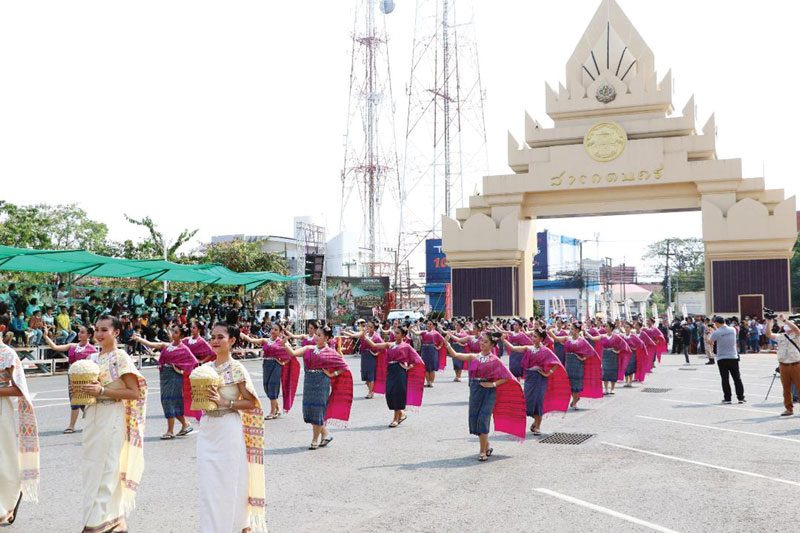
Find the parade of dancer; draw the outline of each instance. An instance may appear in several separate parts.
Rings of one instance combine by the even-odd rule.
[[[374,392],[378,362],[380,356],[380,352],[370,348],[370,345],[383,343],[383,339],[377,331],[376,323],[362,319],[357,322],[361,327],[360,331],[354,332],[345,330],[343,334],[347,337],[355,339],[362,339],[360,347],[361,362],[360,366],[361,372],[361,379],[367,384],[368,392],[364,399],[372,399],[374,396]]]
[[[646,353],[645,346],[641,339],[636,335],[631,322],[625,322],[623,325],[624,333],[623,338],[630,348],[631,354],[630,359],[624,370],[624,377],[625,383],[624,387],[628,388],[632,388],[632,381],[636,375],[637,381],[639,377],[638,370],[640,367],[642,358],[646,357]],[[643,372],[641,378],[642,382],[644,378]]]
[[[204,413],[197,442],[197,455],[199,486],[199,506],[200,510],[199,531],[203,533],[235,532],[250,533],[266,533],[265,506],[264,441],[264,415],[250,376],[243,364],[232,358],[231,351],[239,340],[239,329],[224,322],[218,322],[212,327],[210,344],[216,355],[215,360],[202,366],[211,369],[219,376],[220,385],[212,390],[208,398],[220,407]]]
[[[455,320],[455,330],[451,332],[452,337],[459,339],[466,338],[468,334],[465,329],[465,324],[463,320]],[[455,373],[454,382],[460,382],[463,370],[464,362],[458,359],[454,358],[452,360]],[[465,353],[465,347],[456,342],[452,347],[457,353]]]
[[[435,322],[431,319],[426,320],[426,331],[421,331],[413,327],[409,328],[409,331],[414,334],[420,336],[422,343],[421,357],[425,363],[426,373],[426,387],[434,387],[435,373],[440,370],[440,358],[439,351],[444,341],[444,337],[435,329]]]
[[[531,346],[533,342],[530,337],[523,331],[522,322],[516,319],[512,320],[512,332],[506,332],[508,343],[505,343],[507,347],[509,343],[514,346],[520,347]],[[509,368],[512,374],[518,379],[524,379],[523,367],[521,363],[524,351],[509,350]]]
[[[145,463],[143,449],[146,415],[147,384],[128,354],[117,348],[116,340],[121,330],[121,323],[117,317],[110,315],[101,315],[95,325],[95,339],[101,349],[100,353],[92,356],[100,371],[98,380],[93,383],[80,386],[80,392],[97,397],[97,404],[86,407],[82,437],[83,533],[127,531],[126,516],[133,510]]]
[[[554,353],[543,344],[547,336],[544,330],[534,330],[530,336],[532,345],[515,346],[507,339],[503,340],[511,353],[523,353],[521,364],[525,372],[524,394],[526,402],[526,415],[535,419],[529,430],[536,436],[541,435],[541,427],[542,417],[549,412],[557,411],[566,412],[570,401],[570,383],[565,369]]]
[[[168,424],[167,432],[160,436],[160,440],[173,440],[176,436],[174,430],[176,418],[181,424],[181,430],[177,433],[178,437],[186,436],[194,430],[187,420],[185,416],[194,416],[199,420],[201,414],[190,410],[191,402],[191,388],[188,377],[193,369],[198,366],[198,362],[187,345],[182,342],[188,332],[183,326],[172,326],[171,335],[172,343],[152,342],[137,335],[132,336],[133,340],[160,352],[158,363],[160,382],[160,399],[164,414]]]
[[[3,342],[3,337],[9,326],[8,315],[0,315],[0,527],[12,525],[17,519],[21,500],[38,502],[39,482],[39,436],[32,398],[28,390],[24,369],[17,353]]]
[[[656,343],[647,332],[640,321],[634,321],[634,326],[638,332],[638,336],[644,345],[645,352],[640,359],[641,363],[639,367],[637,367],[637,380],[644,381],[645,376],[653,371],[653,367],[656,359]]]
[[[624,380],[620,378],[620,370],[624,372],[630,359],[631,350],[627,343],[617,332],[615,322],[609,321],[606,325],[604,330],[595,330],[602,331],[601,335],[594,336],[589,333],[586,337],[595,342],[595,351],[598,352],[602,359],[602,369],[603,391],[604,395],[614,395],[616,382]]]
[[[291,407],[299,378],[299,364],[297,360],[287,354],[284,348],[284,341],[280,337],[282,330],[281,324],[275,322],[270,326],[269,337],[263,338],[253,338],[240,332],[241,339],[250,344],[263,346],[262,368],[263,378],[263,388],[270,402],[270,412],[264,420],[271,420],[281,417],[281,411],[278,398],[283,391],[284,410],[288,411]]]
[[[497,356],[492,353],[492,348],[496,347],[501,338],[501,334],[494,332],[481,335],[479,353],[462,354],[455,351],[449,341],[445,343],[449,356],[466,362],[469,373],[470,386],[469,407],[469,433],[478,436],[480,448],[478,460],[484,463],[492,454],[494,449],[490,447],[489,436],[492,417],[496,431],[507,433],[521,439],[525,438],[526,411],[524,394],[519,383]]]
[[[70,366],[77,361],[88,358],[97,351],[92,342],[94,331],[91,326],[81,326],[78,332],[78,343],[60,344],[62,345],[55,344],[49,336],[49,328],[45,328],[43,338],[52,350],[58,352],[68,352],[68,365]],[[74,433],[79,413],[79,411],[83,411],[84,407],[71,404],[71,412],[69,426],[62,433],[69,434]],[[69,396],[71,400],[71,390]],[[69,389],[69,382],[68,380],[68,391]]]
[[[315,337],[317,343],[313,346],[302,346],[294,349],[288,341],[289,336],[284,334],[284,350],[294,357],[303,357],[305,374],[303,394],[303,417],[305,422],[311,424],[313,430],[310,451],[327,446],[333,439],[326,427],[328,420],[333,419],[346,423],[349,419],[353,396],[353,385],[352,376],[348,366],[339,353],[328,345],[333,335],[331,329],[327,326],[316,330]]]
[[[662,354],[667,352],[668,350],[666,339],[661,331],[657,326],[655,320],[652,318],[647,318],[646,321],[647,327],[643,329],[647,334],[655,343],[655,348],[654,350],[656,358],[659,364],[661,363],[661,358]],[[685,361],[688,363],[688,354]],[[655,366],[655,358],[652,365]]]
[[[396,427],[408,418],[405,412],[407,405],[418,409],[421,405],[423,396],[425,372],[425,365],[423,360],[410,344],[404,341],[408,335],[408,328],[398,325],[394,330],[394,343],[374,342],[368,337],[364,336],[364,341],[371,349],[385,354],[378,364],[375,391],[379,393],[385,393],[386,402],[389,409],[395,412],[393,420],[389,425],[390,429]]]
[[[587,398],[594,399],[603,397],[602,382],[602,370],[601,361],[596,351],[586,339],[581,336],[582,326],[581,322],[573,322],[570,326],[570,336],[558,336],[548,329],[548,335],[556,342],[563,345],[566,356],[566,363],[565,367],[570,380],[570,384],[572,395],[571,407],[577,410],[580,398]]]

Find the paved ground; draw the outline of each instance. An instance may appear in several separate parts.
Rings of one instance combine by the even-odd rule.
[[[671,389],[664,394],[622,389],[611,399],[582,403],[584,410],[545,420],[542,430],[596,434],[581,446],[546,445],[532,438],[520,445],[500,434],[491,440],[496,453],[488,463],[477,463],[477,440],[467,435],[467,383],[453,383],[451,369],[440,374],[435,389],[426,389],[422,412],[411,416],[401,427],[389,430],[390,414],[382,397],[364,401],[365,386],[357,383],[349,430],[332,430],[335,439],[327,449],[307,451],[311,430],[303,421],[298,403],[289,415],[267,423],[267,515],[271,532],[322,531],[578,531],[588,528],[598,531],[746,532],[796,530],[800,511],[800,417],[778,418],[782,409],[780,385],[777,381],[768,401],[764,400],[775,366],[775,355],[744,355],[742,365],[748,404],[722,407],[717,369],[697,361],[685,368],[676,356],[669,356],[644,385]],[[80,482],[80,434],[62,435],[68,415],[64,376],[30,379],[35,396],[42,443],[42,484],[40,505],[23,504],[15,531],[80,531],[81,521]],[[136,509],[128,522],[132,532],[188,532],[197,529],[195,436],[163,443],[157,437],[166,429],[158,397],[157,371],[148,368],[144,373],[151,386],[146,444],[147,464]],[[261,377],[258,361],[246,363],[258,383]],[[347,359],[357,376],[358,359]]]

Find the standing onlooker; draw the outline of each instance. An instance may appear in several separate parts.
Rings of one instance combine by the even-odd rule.
[[[793,416],[793,409],[792,384],[800,391],[800,328],[791,321],[786,321],[783,315],[778,315],[778,321],[783,324],[780,330],[777,325],[773,331],[772,319],[767,319],[765,327],[765,335],[769,339],[777,342],[777,352],[785,409],[781,416]]]
[[[714,332],[709,336],[710,340],[716,343],[717,350],[716,354],[717,364],[719,369],[724,397],[722,403],[731,404],[731,392],[729,376],[733,378],[737,399],[740,404],[745,403],[744,389],[739,370],[739,355],[737,351],[737,339],[736,330],[725,322],[721,316],[715,316],[713,321]]]
[[[703,326],[704,326],[704,347],[706,355],[708,359],[706,365],[711,365],[715,364],[714,353],[715,355],[715,347],[714,343],[710,338],[711,334],[713,331],[713,327],[709,318],[705,318]]]

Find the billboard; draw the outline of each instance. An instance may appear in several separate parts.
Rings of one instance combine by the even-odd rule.
[[[451,270],[445,254],[442,252],[442,239],[426,239],[426,283],[431,284],[439,284],[450,283],[451,279]]]
[[[357,318],[367,319],[377,315],[382,314],[386,295],[389,290],[389,277],[368,277],[364,278],[350,277],[327,277],[327,283],[326,300],[328,321],[334,324],[339,324],[343,323],[350,324]]]
[[[537,252],[534,257],[533,268],[533,276],[535,280],[543,280],[548,278],[548,231],[537,232]]]

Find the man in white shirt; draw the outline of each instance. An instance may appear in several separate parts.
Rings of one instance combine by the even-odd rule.
[[[781,313],[778,317],[779,330],[773,333],[772,320],[768,318],[765,328],[765,335],[771,340],[777,342],[777,354],[779,365],[779,369],[783,391],[785,411],[780,416],[793,416],[792,383],[800,391],[800,328],[791,321],[786,321]]]

